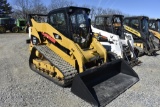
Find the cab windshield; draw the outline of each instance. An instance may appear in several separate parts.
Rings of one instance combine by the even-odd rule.
[[[88,32],[89,25],[88,16],[84,10],[78,10],[76,11],[70,15],[71,23],[72,27],[72,31],[73,33],[83,37],[87,37],[85,36],[89,33]]]
[[[8,24],[9,23],[8,19],[1,19],[1,23],[0,24]]]
[[[113,22],[113,26],[118,27],[120,27],[122,23],[122,17],[116,16],[114,16],[112,20]]]
[[[143,33],[148,34],[149,30],[148,25],[148,20],[145,18],[143,18],[142,21],[142,32],[145,32]]]
[[[113,33],[117,35],[119,35],[120,38],[123,39],[125,38],[123,30],[123,25],[122,27],[123,23],[123,17],[119,16],[113,16],[112,23],[113,21]]]
[[[85,10],[77,9],[79,10],[76,10],[72,13],[70,14],[71,26],[72,37],[74,41],[75,42],[79,44],[82,48],[87,48],[89,46],[90,38],[91,40],[90,35],[90,24],[89,20],[88,15]]]

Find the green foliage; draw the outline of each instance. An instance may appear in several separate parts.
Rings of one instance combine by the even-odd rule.
[[[0,0],[0,16],[8,16],[8,14],[14,13],[12,11],[12,7],[10,5],[7,1],[8,0]]]

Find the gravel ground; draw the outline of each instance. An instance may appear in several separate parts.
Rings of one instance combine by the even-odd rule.
[[[21,107],[25,106],[30,107],[91,107],[90,104],[82,100],[70,92],[71,88],[62,88],[56,85],[52,82],[34,72],[30,70],[28,63],[29,56],[28,45],[25,44],[25,40],[28,38],[28,34],[18,33],[20,34],[14,33],[8,33],[4,34],[0,34],[0,107]],[[160,61],[160,55],[155,56],[157,57],[151,56],[144,56],[139,59],[144,63],[139,66],[132,68],[136,71],[140,78],[140,81],[133,86],[118,97],[105,107],[159,107],[160,105],[160,67],[159,65]],[[160,54],[160,51],[157,52]]]

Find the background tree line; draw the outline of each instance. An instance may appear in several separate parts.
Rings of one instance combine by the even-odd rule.
[[[7,0],[0,0],[0,16],[3,17],[1,16],[6,16],[8,14],[12,14],[13,12],[12,13],[12,8],[8,2],[7,4]]]
[[[87,4],[81,5],[76,4],[71,0],[50,0],[50,1],[49,5],[45,5],[42,1],[43,0],[15,0],[11,1],[13,2],[12,6],[6,1],[8,0],[0,0],[0,14],[2,15],[6,14],[10,14],[13,18],[22,18],[27,19],[27,14],[46,14],[51,10],[62,7],[71,6],[77,6],[86,7],[91,9],[90,16],[91,19],[93,20],[96,15],[107,14],[125,14],[121,12],[121,11],[109,8],[104,8],[92,6],[86,5]]]

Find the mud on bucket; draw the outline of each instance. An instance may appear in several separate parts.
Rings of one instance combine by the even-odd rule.
[[[102,65],[102,66],[92,69],[87,70],[84,72],[80,74],[76,75],[73,81],[71,89],[72,92],[79,97],[95,106],[104,106],[110,102],[119,95],[127,89],[133,85],[137,82],[138,82],[139,78],[135,71],[123,60],[121,59],[108,63]]]

